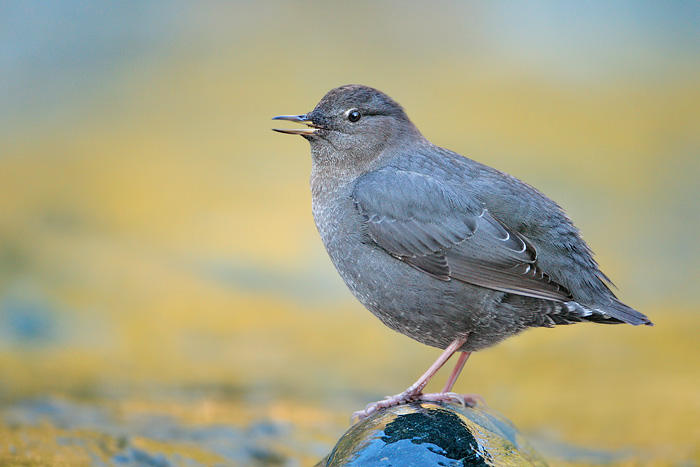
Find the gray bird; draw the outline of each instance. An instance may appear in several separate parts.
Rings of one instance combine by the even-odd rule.
[[[470,353],[493,345],[528,328],[570,324],[584,321],[611,324],[653,325],[647,317],[619,301],[611,291],[609,278],[600,271],[591,251],[563,210],[538,190],[512,176],[435,145],[422,136],[400,105],[377,89],[359,85],[347,85],[330,90],[312,111],[304,115],[282,115],[273,119],[304,123],[308,129],[274,129],[283,133],[301,135],[310,142],[313,165],[311,174],[312,208],[315,223],[332,262],[355,297],[387,326],[420,342],[446,350],[423,376],[404,392],[372,404],[354,416],[362,418],[382,408],[413,400],[457,400],[474,404],[474,396],[459,396],[450,391]],[[457,351],[462,353],[441,394],[422,394],[422,390],[439,368]]]

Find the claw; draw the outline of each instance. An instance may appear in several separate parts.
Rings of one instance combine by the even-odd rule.
[[[350,420],[350,425],[352,426],[361,421],[364,417],[360,415],[364,412],[362,411],[356,411],[351,415]]]
[[[445,393],[445,395],[448,396],[453,399],[458,401],[461,405],[461,406],[465,408],[467,407],[465,399],[461,394],[456,393],[452,392]]]

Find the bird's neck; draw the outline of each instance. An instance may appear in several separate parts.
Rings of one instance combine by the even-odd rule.
[[[414,127],[410,127],[415,131],[407,131],[394,134],[380,145],[373,147],[369,146],[345,147],[342,151],[330,144],[323,142],[311,145],[312,165],[312,187],[315,183],[322,184],[344,185],[351,182],[363,175],[391,163],[392,159],[412,152],[411,148],[424,144],[425,139]]]
[[[316,199],[328,197],[332,197],[337,193],[344,190],[356,180],[361,173],[355,168],[349,167],[328,166],[323,163],[319,163],[314,159],[312,166],[310,181],[313,199]]]

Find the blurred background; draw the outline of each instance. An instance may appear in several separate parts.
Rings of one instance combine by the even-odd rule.
[[[698,465],[700,463],[700,3],[692,2],[3,2],[0,6],[0,461],[32,457],[41,465],[94,465],[97,449],[94,432],[114,436],[134,415],[167,418],[192,427],[220,422],[235,427],[257,427],[262,419],[272,434],[270,456],[238,458],[240,450],[188,453],[189,459],[220,455],[216,463],[303,465],[323,456],[347,427],[347,417],[366,403],[407,388],[440,352],[393,333],[351,298],[326,255],[310,216],[309,145],[302,138],[273,134],[271,116],[309,112],[329,88],[354,82],[379,88],[401,103],[421,131],[433,142],[519,177],[557,201],[581,229],[602,268],[619,287],[619,298],[650,316],[655,328],[584,325],[531,331],[472,357],[456,389],[476,393],[536,440],[549,457],[571,465]],[[145,452],[174,452],[170,438],[160,439],[146,428],[136,437]],[[68,446],[55,440],[70,433],[79,441]]]

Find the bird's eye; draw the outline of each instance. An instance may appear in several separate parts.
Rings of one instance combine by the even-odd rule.
[[[359,121],[361,117],[361,114],[359,110],[355,109],[354,109],[348,112],[348,120],[353,123]]]

